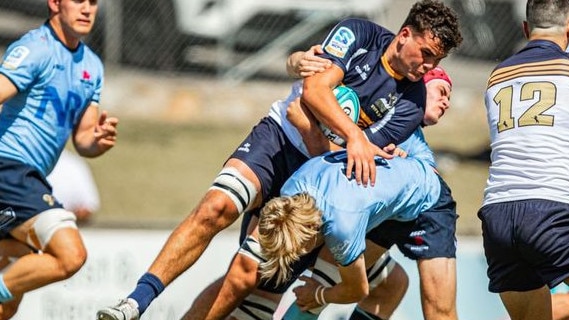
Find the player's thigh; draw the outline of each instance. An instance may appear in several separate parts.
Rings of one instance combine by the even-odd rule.
[[[381,246],[376,244],[370,240],[366,240],[366,249],[364,253],[365,261],[366,259],[366,268],[368,268],[372,265],[387,252],[387,249]]]

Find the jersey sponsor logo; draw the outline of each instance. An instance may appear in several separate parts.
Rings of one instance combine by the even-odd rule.
[[[327,52],[332,55],[340,58],[344,58],[350,46],[355,40],[355,35],[351,30],[346,27],[340,27],[333,35],[330,40],[326,45],[324,49]]]
[[[358,66],[355,67],[356,72],[358,73],[363,80],[365,80],[368,78],[368,74],[371,69],[368,63],[362,67]]]
[[[23,46],[17,46],[11,51],[10,52],[2,64],[2,67],[8,69],[15,69],[23,62],[25,58],[29,55],[30,51],[27,47]]]
[[[80,82],[89,87],[92,87],[94,84],[92,80],[91,79],[91,75],[87,70],[83,70],[81,74],[81,77]]]
[[[55,87],[49,86],[45,88],[44,96],[43,96],[35,114],[35,118],[42,119],[50,106],[55,113],[59,127],[63,127],[72,128],[74,120],[78,114],[82,111],[82,106],[84,106],[85,102],[80,95],[72,91],[68,91],[66,96],[62,98]]]
[[[396,94],[394,93],[390,93],[387,99],[385,98],[380,98],[375,101],[370,107],[370,109],[374,112],[375,116],[379,118],[380,119],[384,118],[395,106],[396,103],[398,99]]]

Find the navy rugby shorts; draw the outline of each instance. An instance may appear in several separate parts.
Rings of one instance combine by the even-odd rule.
[[[284,183],[308,158],[295,147],[289,140],[278,123],[270,117],[265,117],[256,125],[245,139],[230,157],[240,160],[247,164],[260,180],[263,203],[269,200],[273,197],[279,196],[280,190]]]
[[[490,204],[486,205],[479,210],[478,215],[482,222],[483,239],[486,258],[488,263],[489,291],[496,293],[507,291],[527,291],[537,289],[545,285],[553,288],[569,276],[569,204],[554,201],[538,199],[523,200]]]
[[[15,212],[15,220],[8,224],[4,225],[0,229],[0,238],[4,238],[8,237],[8,232],[34,216],[44,211],[55,208],[62,208],[62,206],[53,196],[51,187],[43,175],[33,167],[14,160],[4,158],[0,158],[0,211],[10,208]]]
[[[398,249],[407,257],[413,260],[435,258],[456,258],[456,221],[458,218],[456,211],[456,203],[452,197],[451,190],[440,176],[441,188],[439,200],[433,207],[419,215],[416,219],[409,221],[404,221],[388,220],[382,223],[367,234],[366,238],[379,245],[388,249],[393,245],[397,245]]]

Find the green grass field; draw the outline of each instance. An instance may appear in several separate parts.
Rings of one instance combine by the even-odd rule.
[[[139,120],[121,119],[119,142],[117,146],[106,155],[89,161],[100,190],[102,206],[101,211],[96,214],[93,221],[93,226],[150,227],[171,227],[188,213],[206,191],[227,157],[248,133],[249,128],[221,128]]]

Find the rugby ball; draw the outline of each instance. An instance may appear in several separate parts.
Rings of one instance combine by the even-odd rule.
[[[359,98],[354,90],[348,87],[344,86],[339,86],[333,89],[333,93],[335,96],[340,106],[346,114],[354,123],[358,123],[360,112],[360,107]],[[327,127],[324,124],[320,123],[320,128],[326,137],[331,141],[336,144],[340,146],[345,146],[345,141],[339,136],[334,133]]]

